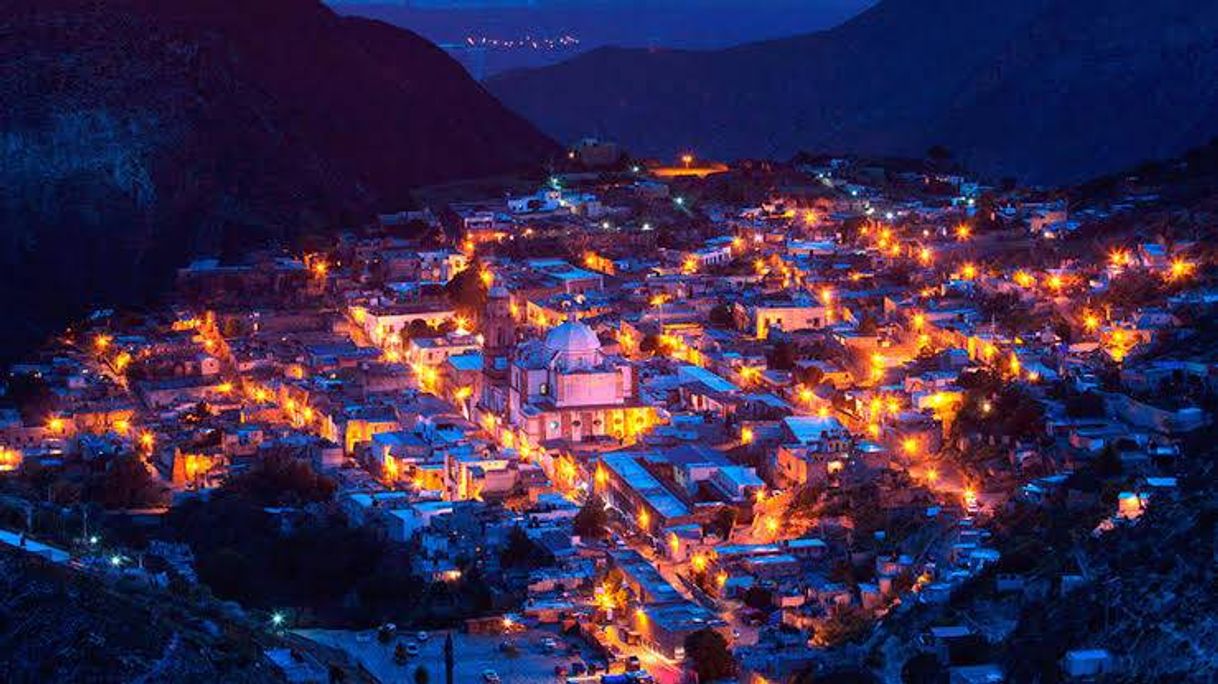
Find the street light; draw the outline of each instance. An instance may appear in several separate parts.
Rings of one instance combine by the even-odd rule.
[[[277,611],[271,614],[271,622],[273,626],[278,627],[282,626],[285,621],[284,615],[280,612]]]

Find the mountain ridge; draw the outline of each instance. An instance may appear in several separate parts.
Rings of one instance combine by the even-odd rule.
[[[0,90],[7,107],[0,117],[0,212],[7,230],[0,237],[0,286],[8,295],[0,306],[25,346],[92,306],[136,304],[163,290],[174,269],[196,254],[233,254],[262,243],[291,246],[299,236],[352,225],[378,212],[410,207],[412,187],[540,167],[558,146],[494,99],[441,50],[413,33],[373,20],[339,16],[315,0],[265,0],[245,6],[219,0],[110,0],[3,0],[0,5]]]
[[[556,66],[505,73],[485,82],[500,99],[562,141],[592,134],[616,139],[642,156],[669,156],[684,149],[722,158],[788,157],[801,150],[917,157],[933,144],[945,144],[980,172],[1052,184],[1072,182],[1146,160],[1174,156],[1218,133],[1218,127],[1195,110],[1212,111],[1218,92],[1203,75],[1218,67],[1218,45],[1211,36],[1218,23],[1218,9],[1172,0],[1149,7],[1127,0],[1098,1],[1028,0],[999,3],[971,3],[960,0],[885,0],[831,30],[706,52],[620,50],[586,54]],[[1126,91],[1126,83],[1155,84],[1161,95],[1157,111]],[[1136,117],[1089,110],[1090,105],[1116,103]],[[541,107],[543,97],[564,97],[564,107]]]

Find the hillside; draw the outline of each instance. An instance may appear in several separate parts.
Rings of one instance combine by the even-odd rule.
[[[412,186],[537,167],[554,151],[553,143],[493,99],[442,51],[412,33],[372,20],[340,17],[315,0],[261,0],[253,4],[213,0],[0,0],[0,182],[0,215],[6,228],[0,238],[0,310],[9,326],[5,352],[20,348],[92,305],[138,302],[162,289],[171,271],[195,253],[232,251],[269,240],[285,241],[369,216],[374,211],[408,207]]]
[[[966,0],[885,0],[852,20],[825,32],[711,52],[602,49],[549,68],[507,73],[487,81],[492,93],[563,142],[590,134],[616,138],[637,154],[671,156],[687,148],[714,157],[788,157],[800,150],[919,156],[935,143],[948,146],[962,162],[983,173],[1042,183],[1070,182],[1181,152],[1218,134],[1218,84],[1208,77],[1218,66],[1218,5],[1181,0],[1147,3],[1130,0],[1013,0],[1009,2],[970,2]]]
[[[258,646],[247,630],[243,631],[210,616],[195,615],[156,595],[130,594],[111,590],[105,584],[5,547],[0,550],[0,653],[0,677],[9,682],[94,682],[179,681],[272,682],[281,680],[263,659]]]

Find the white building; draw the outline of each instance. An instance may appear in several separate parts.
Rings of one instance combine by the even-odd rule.
[[[597,437],[610,437],[627,441],[654,423],[654,410],[638,404],[634,368],[624,359],[606,355],[595,332],[585,324],[576,320],[569,320],[550,330],[543,343],[532,341],[520,346],[511,366],[509,381],[509,421],[524,431],[534,443],[560,439],[577,442]]]

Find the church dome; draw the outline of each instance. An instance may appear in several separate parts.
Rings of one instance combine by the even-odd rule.
[[[582,355],[601,351],[601,344],[595,332],[587,325],[577,320],[569,320],[555,327],[549,331],[545,339],[545,347],[551,354]]]

